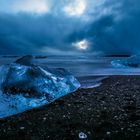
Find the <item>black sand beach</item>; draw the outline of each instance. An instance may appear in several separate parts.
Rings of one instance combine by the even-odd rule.
[[[58,100],[48,105],[29,111],[4,119],[0,119],[0,140],[8,139],[11,140],[43,140],[47,139],[54,140],[79,140],[79,133],[82,132],[87,135],[87,139],[92,140],[140,140],[140,76],[113,76],[103,80],[103,84],[99,87],[91,89],[81,89]]]

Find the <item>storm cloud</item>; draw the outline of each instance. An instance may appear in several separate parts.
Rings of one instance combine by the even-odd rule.
[[[45,9],[44,5],[39,5],[43,8],[37,8],[35,4],[31,5],[31,9],[25,8],[20,6],[21,2],[16,6],[17,0],[13,0],[12,7],[10,0],[7,0],[7,4],[2,0],[0,4],[0,54],[49,54],[47,53],[56,54],[65,54],[67,51],[67,54],[80,54],[82,53],[87,54],[91,53],[94,54],[98,53],[105,54],[140,54],[140,30],[139,26],[140,22],[140,0],[103,0],[83,0],[83,4],[78,0],[77,3],[73,3],[74,0],[60,0],[59,4],[54,0],[41,0],[49,5]],[[72,44],[79,41],[83,40],[85,39],[89,42],[89,46],[87,50],[82,51],[73,46]],[[38,10],[38,13],[34,12]],[[34,2],[31,0],[32,4]],[[80,3],[79,8],[78,3]]]

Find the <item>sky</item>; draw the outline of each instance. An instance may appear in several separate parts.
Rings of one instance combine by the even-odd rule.
[[[3,55],[28,54],[41,54],[45,55],[49,54],[60,55],[70,54],[75,55],[85,55],[89,54],[98,55],[124,55],[122,54],[135,55],[140,54],[140,0],[0,0],[0,54]]]

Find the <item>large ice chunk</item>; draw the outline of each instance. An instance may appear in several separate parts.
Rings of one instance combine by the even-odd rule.
[[[1,66],[0,69],[0,118],[3,117],[24,111],[25,110],[30,109],[34,107],[37,107],[44,104],[49,103],[69,93],[73,92],[79,88],[80,87],[80,83],[79,82],[74,76],[64,69],[60,68],[55,68],[51,69],[47,67],[43,66],[33,65],[31,59],[33,58],[29,56],[27,56],[20,59],[19,59],[14,63],[9,64]]]
[[[134,55],[136,56],[132,56],[128,58],[117,60],[113,60],[111,63],[114,67],[119,68],[127,68],[131,67],[136,68],[140,67],[140,56]]]

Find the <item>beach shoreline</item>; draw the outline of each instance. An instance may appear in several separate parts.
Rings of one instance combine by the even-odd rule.
[[[93,88],[85,89],[80,89],[77,91],[59,99],[52,103],[39,108],[27,111],[26,112],[2,119],[0,119],[0,140],[7,139],[14,140],[18,139],[33,140],[42,140],[46,139],[57,140],[78,140],[80,132],[86,134],[88,140],[136,140],[140,139],[140,84],[139,86],[140,76],[110,76],[103,80],[101,85],[97,87]]]

